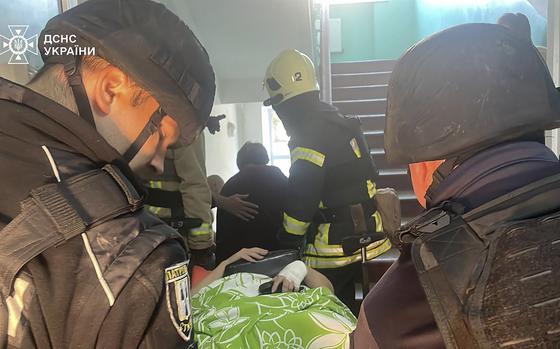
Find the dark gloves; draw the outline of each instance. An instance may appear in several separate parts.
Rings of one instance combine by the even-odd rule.
[[[215,134],[215,133],[220,131],[220,120],[224,119],[226,117],[225,113],[217,116],[210,116],[207,122],[206,126],[211,134]]]

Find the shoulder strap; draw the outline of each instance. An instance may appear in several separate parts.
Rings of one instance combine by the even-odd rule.
[[[112,165],[107,165],[100,169],[92,170],[59,183],[46,185],[33,190],[30,197],[22,202],[22,212],[9,223],[0,233],[2,241],[0,245],[0,290],[3,295],[10,294],[15,276],[25,264],[49,248],[59,245],[84,232],[90,227],[100,224],[120,215],[136,211],[142,207],[142,199],[132,184],[121,172],[118,168]]]

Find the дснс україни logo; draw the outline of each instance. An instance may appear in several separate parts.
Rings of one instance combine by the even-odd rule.
[[[11,52],[11,56],[8,64],[29,64],[25,53],[29,52],[35,55],[38,55],[38,50],[37,43],[38,35],[36,34],[28,38],[25,37],[29,25],[8,25],[11,34],[11,38],[0,35],[0,56]]]

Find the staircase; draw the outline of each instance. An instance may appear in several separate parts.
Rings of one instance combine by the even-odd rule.
[[[397,167],[391,166],[385,161],[384,140],[384,130],[386,106],[387,86],[395,61],[391,60],[372,61],[341,63],[336,63],[331,65],[332,79],[332,94],[333,104],[339,108],[344,114],[358,116],[361,120],[366,139],[371,149],[371,153],[379,170],[378,188],[391,187],[397,190],[401,203],[403,223],[408,221],[422,211],[422,207],[418,203],[412,189],[408,167]]]

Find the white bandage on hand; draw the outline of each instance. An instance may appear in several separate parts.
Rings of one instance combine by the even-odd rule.
[[[298,260],[289,264],[282,269],[278,274],[288,279],[293,282],[295,287],[296,291],[298,290],[302,282],[307,274],[307,266],[302,261]]]

